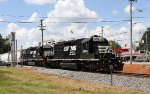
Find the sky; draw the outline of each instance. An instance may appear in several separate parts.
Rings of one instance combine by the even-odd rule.
[[[102,27],[104,27],[103,36],[109,40],[114,40],[118,42],[123,48],[125,44],[129,47],[130,37],[130,16],[129,9],[130,9],[128,0],[0,0],[0,33],[4,37],[8,36],[12,32],[16,32],[16,38],[18,42],[18,50],[22,45],[24,49],[25,48],[39,45],[39,42],[41,42],[41,31],[39,30],[40,20],[43,20],[43,25],[45,26],[44,35],[44,41],[54,40],[57,41],[76,39],[83,38],[87,38],[94,35],[102,35]],[[138,1],[133,3],[133,42],[139,41],[141,39],[142,35],[147,28],[150,27],[150,0],[136,0]]]

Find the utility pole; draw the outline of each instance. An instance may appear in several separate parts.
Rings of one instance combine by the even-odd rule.
[[[38,29],[42,31],[42,48],[43,46],[43,41],[44,43],[43,36],[43,32],[45,29],[43,28],[47,26],[43,26],[43,20],[40,20],[40,27],[39,25],[40,29]]]
[[[21,67],[23,67],[23,61],[24,63],[23,58],[23,54],[22,47],[24,46],[21,46],[20,55]]]
[[[101,30],[102,34],[102,38],[103,36],[104,27],[101,27],[102,32]]]
[[[17,38],[16,40],[16,61],[18,67],[18,65],[17,54]]]
[[[16,59],[15,56],[15,32],[11,32],[11,37],[10,38],[11,44],[10,42],[11,46],[11,66],[15,67],[16,60],[14,59]]]
[[[146,46],[147,50],[146,53],[148,59],[148,52],[149,54],[148,47],[148,40],[147,31],[146,34]]]
[[[137,2],[137,0],[128,0],[130,4],[130,64],[132,64],[132,27],[133,29],[132,24],[133,26],[132,21],[132,8],[133,2]]]
[[[43,41],[44,43],[43,36],[43,32],[45,29],[43,28],[47,26],[43,26],[43,20],[40,20],[40,27],[39,25],[40,29],[38,29],[42,31],[42,50],[40,52],[40,56],[41,54],[43,61],[44,66],[46,62],[44,61],[46,61],[45,58],[43,48]]]

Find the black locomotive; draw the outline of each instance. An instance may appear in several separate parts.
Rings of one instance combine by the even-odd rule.
[[[43,59],[46,57],[53,58],[54,54],[53,51],[53,47],[50,45],[44,45],[42,46],[34,47],[30,47],[21,51],[20,60],[20,64],[27,65],[32,65],[41,66],[45,66],[45,60],[44,62],[42,61],[46,59]]]
[[[100,71],[101,70],[106,71],[110,71],[110,66],[113,66],[113,70],[115,71],[119,71],[123,69],[123,64],[113,52],[109,45],[108,40],[101,36],[93,35],[95,36],[93,36],[89,38],[85,38],[74,40],[59,42],[55,44],[53,45],[55,46],[50,46],[46,48],[45,46],[37,48],[36,48],[35,52],[36,58],[33,57],[35,57],[33,53],[32,58],[30,61],[33,60],[33,63],[34,61],[36,65],[42,65],[47,67],[56,68],[72,69],[76,69],[81,70],[81,69],[92,70]],[[24,59],[26,62],[27,60],[26,58],[26,60]],[[30,57],[31,59],[31,56]],[[44,61],[41,61],[42,60]]]

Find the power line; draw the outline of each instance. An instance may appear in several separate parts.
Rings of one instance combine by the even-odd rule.
[[[48,21],[46,22],[46,21],[42,23],[101,23],[101,22],[104,23],[109,23],[110,22],[111,23],[125,21],[129,21],[127,20],[119,20],[121,21],[117,20],[119,21],[115,20],[117,21],[113,20],[115,21],[111,20],[107,20],[97,21],[90,21],[86,20],[88,21],[84,20],[86,21],[82,21],[78,20],[80,21]],[[1,23],[37,23],[40,21],[8,21],[4,20],[6,21],[3,20],[1,21],[0,22]],[[74,20],[75,20],[75,19],[74,18]]]
[[[57,18],[59,20],[61,21],[51,21],[43,22],[46,23],[112,23],[119,22],[124,21],[122,22],[127,21],[131,21],[129,20],[100,20],[100,18],[96,17],[72,17],[74,18],[69,17],[65,18],[67,17],[45,17],[43,16],[39,18],[49,18],[53,19]],[[15,23],[28,24],[37,23],[40,21],[33,21],[35,22],[31,21],[32,22],[26,21],[0,21],[0,23]],[[16,17],[14,18],[18,17],[23,18],[31,17],[32,16],[28,16],[18,15],[18,16],[6,14],[2,14],[3,17]],[[131,17],[134,19],[146,19],[149,17]],[[150,21],[142,21],[145,22],[150,22]],[[126,17],[124,18],[128,18],[130,17]],[[113,27],[115,26],[112,26],[109,28]],[[63,21],[60,20],[65,20]],[[105,19],[107,19],[106,17]],[[114,25],[116,26],[118,25]]]
[[[103,29],[107,29],[120,25],[128,21],[129,20],[122,22],[119,23],[106,28]]]
[[[0,16],[3,17],[11,17],[18,18],[16,17],[21,18],[28,18],[32,16],[30,16],[16,15],[5,14],[1,14]],[[51,17],[41,16],[38,18],[52,18],[53,20],[53,18],[66,19],[67,18],[68,19],[72,19],[72,17],[60,17],[56,16],[57,17]],[[73,17],[75,19],[99,19],[101,18],[95,17]],[[116,19],[121,18],[130,18],[128,17],[111,17],[110,19],[114,18],[118,18]],[[150,17],[132,17],[135,18],[150,18]],[[107,18],[102,18],[105,19],[109,19]]]
[[[106,37],[110,37],[122,34],[129,33],[127,32],[120,32],[122,33],[111,34],[113,35],[105,36]]]

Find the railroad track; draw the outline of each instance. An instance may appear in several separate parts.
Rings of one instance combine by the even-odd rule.
[[[128,73],[120,71],[115,71],[117,72],[113,72],[113,75],[120,76],[125,76],[132,77],[145,78],[150,78],[150,74],[146,74],[132,73]],[[107,72],[103,72],[101,71],[102,72],[97,71],[93,71],[79,70],[73,70],[71,71],[80,72],[85,72],[94,73],[107,74],[111,74]],[[34,66],[30,67],[32,66],[27,66],[25,67],[38,68],[42,68],[42,70],[47,69],[43,67],[39,67],[35,66],[37,67]],[[68,69],[68,71],[69,71],[69,70]]]
[[[135,73],[131,73],[119,72],[116,72],[112,73],[118,76],[126,76],[133,77],[146,78],[150,78],[150,74],[143,74]]]

